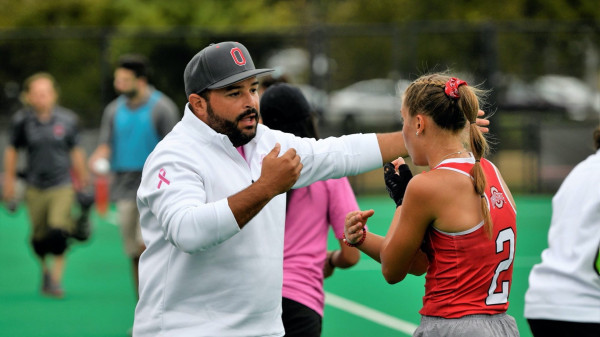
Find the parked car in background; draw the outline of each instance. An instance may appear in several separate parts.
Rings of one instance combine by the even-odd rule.
[[[335,91],[330,94],[328,108],[325,114],[325,119],[328,124],[342,127],[345,130],[353,130],[357,125],[364,126],[386,126],[393,125],[398,126],[401,122],[401,116],[400,111],[402,102],[401,95],[410,83],[408,80],[402,80],[396,81],[389,79],[372,79],[357,82],[341,90]]]
[[[583,81],[574,77],[559,75],[543,75],[530,82],[526,82],[514,76],[508,76],[504,78],[497,89],[499,93],[497,98],[498,102],[498,107],[502,109],[515,110],[555,111],[567,115],[568,119],[580,121],[600,116],[600,91],[588,85]]]
[[[534,110],[538,111],[547,110],[563,110],[560,105],[556,105],[546,101],[537,91],[533,85],[515,76],[505,76],[498,85],[494,89],[497,93],[497,101],[498,107],[504,110]]]
[[[319,120],[323,119],[324,114],[328,104],[328,95],[326,91],[322,90],[310,85],[306,84],[297,84],[296,86],[300,89],[308,101],[316,115]]]
[[[563,107],[567,112],[570,119],[575,120],[582,121],[592,117],[598,117],[600,113],[600,92],[596,89],[591,87],[578,78],[558,75],[545,75],[536,79],[533,84],[539,96],[549,103]]]

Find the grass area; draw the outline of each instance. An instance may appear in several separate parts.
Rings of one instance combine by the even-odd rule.
[[[28,243],[29,227],[24,206],[12,215],[0,206],[0,258],[2,269],[0,280],[0,336],[37,337],[123,337],[132,324],[135,300],[129,262],[123,253],[118,228],[113,224],[114,212],[105,217],[93,216],[94,230],[92,238],[88,242],[75,244],[69,252],[64,280],[65,298],[60,300],[46,298],[40,294],[41,275],[38,264]],[[348,270],[336,270],[333,276],[325,281],[325,291],[413,324],[419,324],[418,310],[421,306],[421,298],[424,292],[424,278],[410,276],[398,285],[388,285],[381,275],[379,265],[364,255],[358,265]],[[541,260],[540,253],[547,245],[547,234],[551,213],[550,196],[518,196],[516,201],[518,210],[518,226],[517,247],[509,313],[516,318],[522,337],[531,337],[526,321],[523,317],[523,305],[529,271],[533,265]],[[374,336],[405,336],[406,334],[351,313],[344,309],[326,305],[323,332],[323,337]],[[393,202],[386,197],[361,197],[358,201],[362,209],[375,209],[376,213],[369,223],[370,231],[385,235],[394,209]],[[337,242],[330,240],[330,247],[335,248]]]
[[[40,294],[41,280],[40,267],[28,242],[29,230],[25,209],[21,207],[16,214],[9,215],[4,209],[0,209],[0,229],[2,233],[0,248],[2,275],[0,282],[0,336],[37,337],[68,337],[72,336],[123,337],[132,325],[134,308],[136,299],[128,260],[122,250],[118,228],[104,218],[93,216],[94,228],[93,236],[87,242],[74,244],[68,253],[63,285],[66,297],[59,300],[45,297]]]

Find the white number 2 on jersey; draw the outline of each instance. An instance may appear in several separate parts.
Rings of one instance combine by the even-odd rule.
[[[498,285],[498,281],[500,273],[509,269],[514,259],[515,245],[515,234],[512,228],[506,228],[499,232],[496,242],[496,254],[500,253],[504,251],[504,243],[509,241],[509,257],[506,259],[500,262],[496,268],[491,284],[488,291],[488,295],[486,299],[486,305],[507,304],[509,292],[509,281],[502,281],[501,287],[503,291],[496,293],[495,290]]]

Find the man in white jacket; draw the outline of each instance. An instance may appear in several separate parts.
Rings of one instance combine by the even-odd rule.
[[[133,336],[284,336],[281,318],[282,263],[286,200],[284,192],[322,180],[357,174],[380,167],[385,163],[407,154],[401,132],[382,134],[361,134],[318,140],[299,138],[258,124],[259,113],[258,76],[272,71],[268,69],[256,69],[246,48],[238,42],[223,42],[206,47],[192,58],[184,72],[185,89],[188,99],[183,118],[157,146],[145,163],[137,200],[146,250],[140,258],[140,296],[135,315]]]
[[[542,252],[542,261],[533,267],[529,276],[529,287],[525,295],[524,315],[527,319],[531,330],[534,336],[569,336],[588,337],[600,335],[600,269],[599,265],[600,243],[600,126],[593,133],[596,152],[575,166],[563,182],[552,200],[552,217],[548,237],[549,247]]]

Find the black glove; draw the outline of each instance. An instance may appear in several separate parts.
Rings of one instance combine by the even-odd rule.
[[[408,165],[407,164],[403,164],[398,167],[398,171],[397,173],[394,166],[391,162],[384,165],[384,179],[387,191],[396,204],[397,207],[402,205],[403,200],[406,188],[408,183],[412,177],[412,174]]]
[[[83,190],[81,191],[77,191],[76,194],[76,199],[81,208],[81,209],[86,211],[89,210],[94,203],[95,201],[95,196],[92,191],[88,190]]]
[[[6,208],[9,213],[9,214],[13,214],[17,211],[18,207],[19,206],[17,201],[16,200],[12,200],[8,202],[5,205]]]

